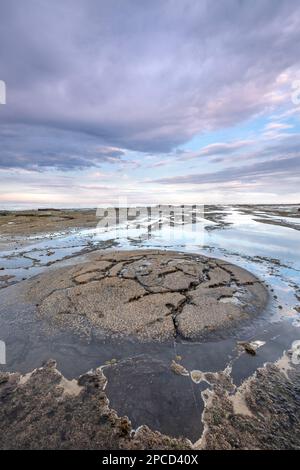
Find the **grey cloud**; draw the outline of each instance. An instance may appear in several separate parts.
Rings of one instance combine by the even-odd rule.
[[[258,162],[248,165],[233,166],[214,172],[206,172],[198,174],[192,174],[176,177],[163,178],[155,180],[154,182],[167,185],[188,184],[200,185],[205,184],[215,184],[238,181],[251,182],[261,182],[265,179],[272,179],[274,183],[276,183],[276,179],[293,176],[295,174],[299,174],[300,168],[300,152],[298,155],[293,157],[273,159],[266,161]],[[280,185],[282,180],[277,180],[277,184]],[[297,182],[297,186],[299,186],[299,182]]]
[[[230,0],[219,2],[184,0],[115,0],[108,2],[93,0],[54,0],[50,2],[43,0],[1,0],[0,58],[0,78],[7,82],[7,105],[0,108],[1,120],[15,130],[24,124],[33,128],[41,126],[48,131],[43,148],[47,165],[43,165],[41,155],[38,160],[40,166],[57,165],[64,159],[65,168],[81,167],[95,164],[99,160],[86,154],[94,150],[93,141],[82,154],[82,136],[100,141],[101,145],[117,147],[147,152],[167,152],[203,131],[237,123],[257,113],[270,104],[266,96],[278,74],[285,69],[299,64],[300,20],[300,3],[295,1],[263,0],[252,1]],[[65,152],[53,158],[51,142],[57,129],[72,133],[65,141]],[[34,145],[30,140],[24,143],[23,151],[37,161]],[[22,166],[23,156],[15,157],[16,166]],[[0,152],[0,159],[7,161],[7,154]],[[79,151],[67,150],[68,145],[71,150],[77,142]],[[17,153],[11,141],[11,155]]]
[[[110,147],[101,147],[103,148],[98,148],[97,151],[98,154],[103,156],[104,157],[118,160],[121,157],[125,155],[125,153],[123,150]]]
[[[69,131],[49,129],[39,126],[24,126],[20,125],[12,126],[3,126],[0,126],[0,139],[1,143],[0,158],[0,168],[19,168],[35,170],[40,170],[48,168],[53,168],[65,171],[67,170],[82,169],[95,166],[99,166],[104,163],[117,163],[122,162],[122,157],[126,154],[122,150],[109,147],[99,147],[99,142],[97,138],[83,134],[74,133]]]
[[[182,152],[177,158],[177,160],[181,161],[193,159],[198,158],[209,157],[213,157],[221,155],[225,156],[229,154],[230,155],[236,152],[243,150],[253,144],[254,142],[250,140],[239,140],[241,141],[236,141],[225,143],[216,143],[210,144],[202,148],[198,151],[194,152],[188,152],[190,151]],[[224,158],[219,157],[214,158],[210,161],[220,161]]]
[[[274,139],[267,140],[263,138],[255,140],[243,140],[226,143],[220,143],[208,145],[197,152],[187,152],[176,159],[182,161],[209,157],[209,163],[222,163],[227,166],[238,162],[244,162],[248,160],[261,160],[267,157],[277,159],[280,157],[294,156],[299,154],[300,142],[300,134],[290,133],[292,134],[283,134]]]

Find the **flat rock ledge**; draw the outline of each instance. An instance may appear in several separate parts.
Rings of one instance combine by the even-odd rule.
[[[164,341],[179,336],[186,339],[196,339],[235,326],[240,322],[251,318],[264,309],[268,299],[267,289],[255,276],[243,269],[224,261],[197,255],[165,251],[139,250],[131,251],[95,252],[88,256],[86,261],[76,265],[50,270],[28,282],[26,289],[26,300],[36,305],[38,316],[43,319],[53,328],[69,328],[80,335],[91,336],[92,330],[110,337],[133,337],[145,341]]]
[[[200,438],[193,445],[188,439],[170,437],[143,425],[134,430],[127,416],[120,416],[111,408],[105,391],[107,380],[100,367],[86,373],[76,379],[68,380],[57,370],[55,361],[49,360],[43,366],[23,375],[16,373],[0,373],[0,449],[101,449],[190,450],[201,449],[212,450],[223,449],[227,450],[242,449],[300,449],[300,373],[299,366],[293,366],[290,362],[290,356],[284,356],[274,364],[267,364],[237,388],[226,372],[207,372],[193,371],[191,375],[196,383],[204,381],[210,384],[210,388],[200,392],[205,402],[205,407],[202,417],[204,430]]]
[[[115,411],[111,409],[105,392],[106,379],[100,369],[82,375],[79,379],[68,380],[57,370],[55,361],[49,360],[44,366],[23,376],[18,373],[0,373],[0,449],[144,449],[190,449],[190,442],[185,439],[175,439],[151,430],[146,426],[142,426],[136,431],[132,429],[131,423],[127,417],[119,417]]]

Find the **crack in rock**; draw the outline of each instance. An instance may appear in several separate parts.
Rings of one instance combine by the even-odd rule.
[[[260,312],[266,305],[268,298],[266,287],[252,274],[236,266],[217,260],[197,255],[182,254],[166,251],[145,250],[141,251],[117,252],[108,253],[94,252],[87,256],[87,261],[77,265],[57,269],[40,275],[28,282],[27,298],[37,306],[39,317],[47,320],[52,327],[69,327],[80,334],[91,335],[91,328],[97,328],[104,334],[110,336],[134,336],[141,340],[169,340],[175,337],[193,339],[234,325]]]

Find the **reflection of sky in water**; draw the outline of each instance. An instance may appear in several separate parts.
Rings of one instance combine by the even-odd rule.
[[[248,256],[259,256],[275,258],[279,260],[284,264],[288,264],[300,269],[300,253],[299,249],[300,235],[298,231],[285,227],[257,222],[250,215],[242,214],[236,210],[228,211],[221,211],[224,215],[224,222],[233,224],[223,229],[205,230],[217,224],[206,219],[194,225],[189,224],[172,227],[168,227],[166,223],[163,223],[161,229],[147,230],[148,223],[143,219],[140,223],[140,228],[134,228],[136,221],[125,228],[121,226],[115,229],[108,229],[104,233],[102,228],[95,231],[93,236],[94,240],[117,238],[121,248],[132,248],[135,239],[141,245],[149,248],[163,247],[174,248],[183,247],[192,251],[207,246],[224,249]],[[86,231],[82,233],[86,235],[91,231]]]
[[[17,276],[17,280],[37,274],[49,268],[47,264],[58,266],[58,261],[87,249],[105,248],[105,242],[117,239],[117,249],[164,248],[204,254],[227,260],[251,271],[268,284],[271,297],[275,297],[269,310],[235,337],[203,342],[164,344],[135,345],[124,342],[110,344],[94,341],[89,345],[72,337],[64,336],[56,338],[54,343],[45,339],[40,333],[38,324],[32,323],[31,312],[22,312],[23,323],[19,323],[19,315],[13,303],[11,312],[2,318],[1,333],[5,339],[5,328],[7,329],[9,358],[8,370],[20,370],[26,372],[40,365],[41,360],[53,357],[58,360],[59,367],[70,379],[114,357],[118,359],[130,358],[148,353],[151,358],[163,359],[169,365],[175,352],[183,357],[182,364],[190,370],[215,371],[224,369],[231,360],[234,383],[239,383],[267,361],[276,361],[293,341],[300,338],[300,317],[293,308],[300,303],[296,297],[300,280],[300,255],[299,250],[300,232],[289,228],[253,221],[258,215],[241,214],[237,209],[221,208],[206,214],[222,216],[221,221],[213,222],[204,218],[196,224],[189,223],[184,225],[175,222],[174,227],[169,227],[166,220],[152,220],[151,231],[146,217],[115,227],[71,230],[67,233],[55,233],[29,238],[29,246],[1,252],[0,259],[1,275],[12,274]],[[246,354],[238,356],[235,348],[237,339],[260,340],[264,342],[255,357]],[[165,380],[163,375],[158,382],[158,387],[165,389]],[[132,388],[130,372],[126,379]],[[200,419],[197,414],[196,426],[198,430]],[[193,423],[193,418],[189,415],[188,422]],[[120,409],[120,414],[126,414],[126,410]],[[184,393],[183,400],[190,400]],[[164,410],[160,414],[163,423]],[[279,220],[270,215],[268,219]],[[262,210],[260,216],[266,217]]]
[[[163,248],[189,252],[195,252],[218,257],[232,262],[251,271],[266,282],[270,284],[276,293],[277,298],[276,303],[283,308],[274,312],[273,319],[298,315],[293,308],[296,302],[294,287],[299,281],[300,257],[299,248],[300,234],[296,230],[276,225],[263,224],[252,219],[256,216],[240,213],[237,209],[220,210],[223,216],[223,222],[230,225],[224,226],[207,219],[201,219],[195,224],[176,225],[172,228],[168,224],[168,220],[163,219],[160,227],[157,220],[153,221],[151,229],[149,229],[149,222],[144,218],[138,221],[133,221],[126,225],[110,228],[105,233],[101,228],[95,231],[92,236],[94,241],[107,240],[117,238],[119,248],[125,249],[140,248]],[[270,260],[279,260],[279,264]],[[84,235],[91,234],[87,230]]]
[[[71,229],[68,234],[64,233],[54,233],[37,237],[29,237],[31,245],[26,248],[22,247],[11,251],[2,251],[0,259],[0,267],[3,267],[2,274],[11,274],[16,275],[18,280],[32,275],[48,264],[78,253],[84,249],[102,248],[104,242],[114,240],[118,249],[155,248],[162,248],[190,252],[196,252],[218,257],[235,263],[249,270],[272,285],[283,307],[283,313],[295,305],[294,285],[299,283],[300,258],[299,244],[300,238],[299,231],[282,226],[261,223],[253,220],[257,215],[242,214],[239,210],[226,207],[207,212],[206,216],[211,216],[215,213],[222,216],[221,222],[216,222],[198,217],[197,223],[191,224],[191,218],[186,219],[189,223],[182,224],[180,217],[170,226],[169,219],[163,216],[151,218],[151,226],[148,218],[143,214],[137,219],[104,228],[100,226],[90,229]],[[223,226],[222,221],[230,225]],[[278,259],[279,263],[273,262]]]
[[[205,234],[205,245],[220,247],[234,251],[250,256],[259,256],[270,257],[278,259],[283,263],[291,264],[300,269],[300,252],[299,248],[300,236],[299,232],[293,229],[276,225],[265,224],[254,221],[249,215],[235,214],[226,218],[226,222],[234,224],[224,230],[214,230]]]
[[[275,304],[279,308],[274,310],[273,319],[294,317],[298,315],[294,309],[297,302],[295,295],[295,289],[300,281],[300,255],[299,248],[300,232],[290,228],[261,223],[254,220],[255,216],[241,213],[236,209],[222,210],[223,222],[230,225],[223,226],[204,218],[195,224],[176,225],[170,228],[167,223],[163,223],[159,229],[156,223],[149,232],[147,220],[139,221],[140,225],[136,229],[137,221],[134,221],[127,226],[120,226],[116,229],[108,228],[105,233],[101,228],[93,234],[94,240],[117,238],[119,248],[125,249],[140,248],[161,248],[200,253],[225,259],[249,270],[270,285],[276,296]],[[220,213],[220,209],[214,212]]]

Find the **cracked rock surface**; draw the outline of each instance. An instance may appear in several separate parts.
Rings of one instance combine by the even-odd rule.
[[[30,281],[27,292],[27,300],[36,304],[39,317],[45,319],[53,327],[67,327],[83,335],[90,336],[92,329],[96,329],[104,335],[113,336],[132,336],[142,340],[167,340],[177,336],[189,339],[201,337],[209,333],[234,326],[240,321],[251,318],[265,307],[268,297],[266,288],[255,276],[243,269],[223,261],[202,256],[165,251],[145,250],[146,251],[95,252],[88,256],[86,262],[73,266],[49,271]]]

